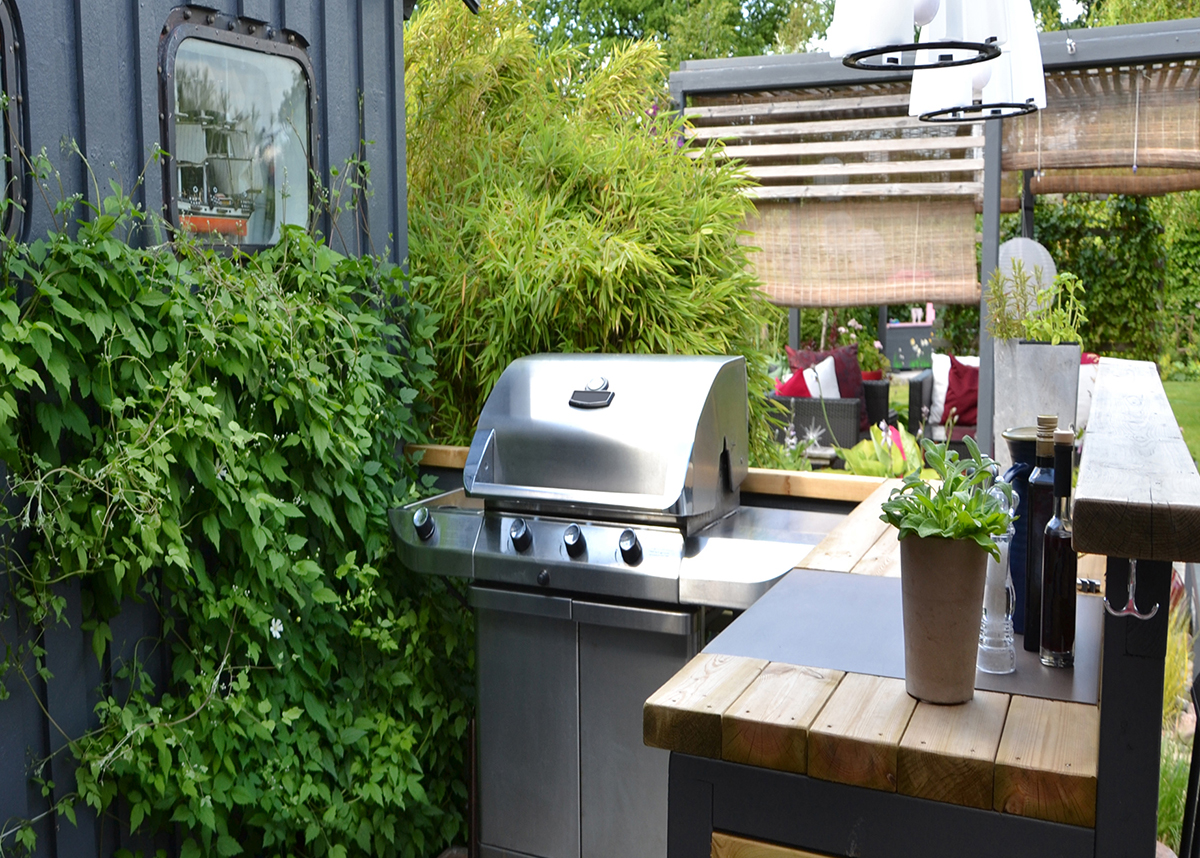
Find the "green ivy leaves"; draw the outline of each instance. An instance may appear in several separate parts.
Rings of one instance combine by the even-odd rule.
[[[393,565],[387,509],[416,495],[415,473],[398,453],[404,443],[424,440],[437,316],[408,296],[401,270],[377,259],[344,257],[300,230],[288,230],[276,247],[252,257],[226,257],[186,244],[140,249],[119,239],[145,221],[126,197],[114,197],[90,221],[32,244],[3,244],[4,290],[0,294],[0,455],[9,471],[17,513],[2,521],[30,535],[27,563],[14,565],[14,599],[31,622],[52,622],[62,606],[57,583],[76,578],[83,588],[86,629],[103,664],[114,635],[109,620],[133,599],[151,601],[163,613],[163,640],[140,643],[133,661],[112,660],[113,674],[128,694],[103,689],[96,731],[74,739],[78,798],[100,812],[115,813],[122,795],[132,828],[145,831],[181,826],[184,856],[335,855],[423,856],[462,830],[464,740],[470,707],[473,644],[469,616],[442,582],[406,574]],[[170,674],[153,681],[145,663],[157,646],[170,650]]]

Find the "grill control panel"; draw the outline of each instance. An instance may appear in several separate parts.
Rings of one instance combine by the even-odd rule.
[[[517,516],[485,512],[473,559],[474,578],[531,587],[559,589],[637,599],[677,602],[679,573],[685,544],[681,533],[673,528],[584,522],[530,515]]]

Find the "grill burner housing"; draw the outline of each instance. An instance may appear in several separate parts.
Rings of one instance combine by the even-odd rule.
[[[641,703],[703,647],[706,617],[718,609],[747,607],[795,565],[818,539],[797,540],[806,522],[739,505],[739,489],[748,469],[748,397],[743,358],[627,355],[538,355],[517,360],[504,371],[484,406],[463,473],[464,488],[390,512],[401,561],[416,572],[473,578],[469,599],[476,612],[480,853],[483,858],[606,858],[621,855],[666,858],[667,753],[642,744]]]

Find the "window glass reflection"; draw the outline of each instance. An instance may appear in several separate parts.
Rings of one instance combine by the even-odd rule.
[[[308,86],[300,64],[286,58],[192,38],[180,42],[175,61],[175,133],[174,152],[178,197],[178,227],[219,242],[255,245],[275,244],[283,224],[306,225],[308,217]]]

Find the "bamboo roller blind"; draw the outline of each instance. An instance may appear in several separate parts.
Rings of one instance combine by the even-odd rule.
[[[1004,122],[1003,166],[1005,170],[1034,170],[1031,189],[1035,194],[1082,192],[1153,195],[1200,188],[1200,61],[1191,60],[1141,66],[1100,68],[1051,72],[1046,75],[1047,109]]]
[[[975,257],[975,210],[982,193],[982,128],[969,124],[928,124],[907,116],[909,85],[905,83],[693,97],[688,108],[691,144],[695,149],[720,140],[721,156],[740,159],[758,185],[747,190],[756,201],[756,214],[748,220],[746,244],[760,248],[751,261],[772,302],[785,306],[845,306],[915,302],[968,303],[980,298]]]

